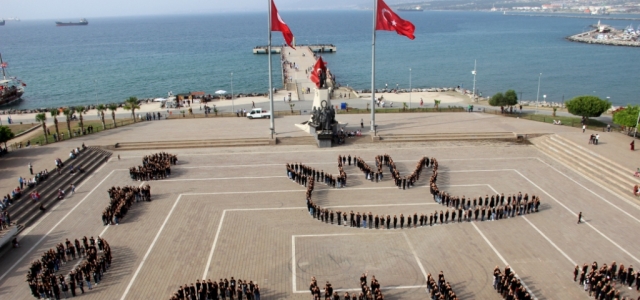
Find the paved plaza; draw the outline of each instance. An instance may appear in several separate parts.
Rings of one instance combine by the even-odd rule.
[[[182,285],[205,279],[235,278],[251,280],[260,285],[263,299],[310,299],[308,288],[311,276],[315,276],[322,287],[327,280],[339,291],[359,291],[359,278],[363,271],[378,278],[386,299],[426,299],[426,275],[443,272],[460,299],[501,299],[492,287],[493,267],[510,265],[536,299],[588,299],[587,293],[571,277],[575,264],[616,262],[640,267],[640,241],[636,233],[640,227],[640,208],[637,201],[617,196],[527,143],[488,142],[360,143],[326,149],[308,145],[222,148],[174,149],[166,151],[178,155],[179,165],[172,167],[171,178],[159,181],[138,182],[130,179],[127,168],[141,164],[142,156],[159,151],[115,151],[110,161],[79,186],[76,193],[49,210],[37,224],[26,229],[20,236],[21,248],[9,250],[0,257],[0,299],[33,299],[24,278],[30,262],[65,239],[102,236],[110,243],[114,257],[111,268],[99,285],[79,298],[96,299],[167,299]],[[439,163],[438,187],[456,196],[476,197],[500,193],[537,195],[541,200],[540,212],[497,221],[465,222],[406,229],[365,229],[326,224],[309,216],[305,201],[305,188],[286,178],[285,163],[297,162],[337,175],[337,155],[360,156],[371,166],[375,165],[375,156],[387,153],[392,157],[402,175],[410,174],[421,156],[436,157]],[[414,188],[397,190],[387,171],[383,182],[369,182],[354,165],[344,167],[348,176],[347,187],[338,190],[316,182],[313,198],[318,205],[334,210],[390,215],[430,213],[446,209],[431,198],[428,186],[431,169],[426,169]],[[155,141],[165,139],[195,139],[235,137],[265,137],[268,132],[267,121],[226,118],[148,122],[48,146],[32,150],[44,161],[83,141],[89,145],[106,145],[127,141]],[[559,133],[570,137],[579,135],[576,129],[490,115],[460,113],[456,114],[399,114],[379,115],[380,128],[392,133],[417,132],[508,131],[523,133]],[[111,186],[150,184],[153,202],[135,203],[119,226],[103,226],[100,215],[109,200],[107,190]],[[9,190],[22,172],[22,159],[12,158],[11,173],[0,178],[1,189]],[[292,124],[305,118],[299,117],[277,118],[277,131],[284,136],[302,136]],[[338,115],[337,120],[356,125],[366,115]],[[637,298],[640,294],[621,286],[622,295]],[[66,274],[78,260],[64,265],[58,274]],[[585,223],[576,225],[578,212],[583,212]]]

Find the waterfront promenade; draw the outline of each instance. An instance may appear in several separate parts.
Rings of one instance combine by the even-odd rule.
[[[69,238],[100,235],[109,241],[115,257],[111,268],[99,285],[83,296],[92,299],[167,299],[180,285],[204,278],[238,278],[252,280],[261,286],[263,299],[308,299],[308,282],[313,275],[322,283],[330,281],[336,289],[358,291],[358,278],[365,270],[381,282],[386,299],[425,299],[424,276],[442,271],[462,299],[501,299],[491,287],[493,266],[509,264],[537,299],[588,299],[586,293],[570,277],[575,264],[612,262],[640,265],[640,242],[631,237],[640,226],[639,202],[628,195],[615,194],[538,149],[535,145],[495,141],[466,142],[452,141],[420,143],[353,143],[329,149],[319,149],[312,145],[187,149],[167,150],[180,158],[170,178],[162,181],[132,182],[126,169],[140,163],[141,157],[158,150],[116,151],[107,164],[78,187],[76,194],[65,199],[19,237],[22,247],[5,252],[0,258],[0,297],[11,299],[32,299],[24,278],[29,262],[40,257],[40,253]],[[403,175],[413,169],[419,156],[436,157],[440,163],[438,186],[454,195],[477,195],[525,192],[542,197],[540,213],[492,222],[453,223],[425,228],[389,230],[364,230],[321,223],[307,215],[303,188],[284,177],[284,163],[299,162],[334,173],[337,155],[359,156],[372,166],[375,154],[391,154]],[[13,188],[19,175],[26,176],[28,161],[38,168],[51,165],[54,158],[83,142],[89,145],[109,145],[115,142],[229,138],[251,139],[268,136],[268,120],[248,120],[244,118],[202,118],[146,122],[50,145],[17,151],[0,159],[9,164],[0,177],[1,190]],[[417,113],[413,114],[379,114],[376,119],[382,134],[465,132],[512,132],[532,134],[559,134],[587,148],[585,136],[579,129],[487,114],[467,113]],[[356,167],[345,166],[350,181],[345,189],[331,189],[318,183],[313,199],[334,210],[393,214],[446,210],[428,197],[427,176],[423,175],[415,188],[399,191],[388,178],[377,184],[367,181]],[[134,206],[118,226],[101,226],[100,213],[108,201],[107,187],[150,184],[154,201]],[[627,166],[640,152],[628,152],[627,140],[614,133],[601,133],[602,146],[589,145],[589,149]],[[294,126],[307,116],[290,116],[276,119],[277,137],[296,137],[304,134]],[[352,126],[347,130],[358,129],[361,115],[339,115]],[[624,296],[637,298],[635,290],[621,289]],[[576,225],[577,213],[583,211],[585,224]],[[61,267],[65,273],[74,261]]]

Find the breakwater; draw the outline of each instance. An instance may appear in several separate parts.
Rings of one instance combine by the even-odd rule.
[[[600,33],[596,30],[592,30],[567,37],[566,39],[570,41],[592,44],[596,44],[614,46],[640,47],[640,41],[631,39],[623,39],[618,36],[614,35],[605,35]]]

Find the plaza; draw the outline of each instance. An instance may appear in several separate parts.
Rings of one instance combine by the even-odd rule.
[[[25,277],[30,262],[65,239],[89,236],[106,238],[115,258],[100,284],[80,297],[95,299],[168,299],[180,286],[204,279],[235,278],[259,283],[263,299],[309,299],[308,285],[313,275],[322,287],[327,280],[338,291],[360,291],[358,277],[365,272],[379,280],[386,299],[426,299],[426,276],[442,271],[460,299],[501,299],[492,287],[494,266],[510,265],[535,299],[587,299],[587,292],[570,278],[575,265],[615,262],[640,266],[640,240],[634,237],[640,223],[638,200],[595,182],[556,158],[541,151],[535,142],[497,141],[486,140],[397,143],[375,143],[368,135],[342,146],[321,150],[311,144],[250,147],[226,147],[165,150],[180,158],[168,179],[142,182],[130,180],[128,168],[139,165],[142,157],[161,150],[114,151],[110,160],[77,187],[77,192],[59,203],[18,236],[22,247],[5,251],[0,258],[0,295],[6,299],[32,299]],[[540,212],[496,221],[466,222],[402,229],[365,229],[327,224],[310,217],[305,202],[305,188],[286,178],[285,163],[299,163],[336,174],[338,155],[358,156],[373,166],[375,155],[390,154],[402,175],[410,173],[421,156],[434,157],[439,161],[438,187],[452,195],[471,197],[522,192],[541,197]],[[50,165],[54,158],[83,142],[90,146],[108,146],[118,142],[266,137],[268,133],[268,121],[227,118],[146,122],[42,147],[18,151],[0,182],[4,191],[13,187],[17,175],[24,172],[25,151],[32,151],[35,166]],[[428,182],[431,170],[427,169],[413,188],[403,191],[395,187],[387,172],[382,182],[369,182],[355,166],[345,166],[348,186],[337,190],[317,182],[312,200],[328,209],[388,215],[429,213],[446,209],[431,198]],[[380,134],[436,132],[484,132],[507,131],[520,134],[561,135],[574,142],[582,139],[579,129],[483,114],[418,113],[414,114],[378,114]],[[152,202],[135,203],[119,225],[103,226],[99,214],[110,199],[106,191],[112,186],[151,185]],[[301,137],[305,134],[293,126],[307,116],[294,116],[276,119],[278,137]],[[621,159],[613,156],[622,139],[611,137],[598,151],[619,163]],[[351,130],[359,128],[361,115],[339,115],[340,121],[348,123]],[[638,298],[637,291],[619,287],[624,296]],[[77,261],[70,261],[56,274],[66,274]],[[584,215],[584,224],[576,224],[579,211]],[[622,160],[633,154],[624,153]]]

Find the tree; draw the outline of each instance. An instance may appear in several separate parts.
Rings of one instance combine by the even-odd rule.
[[[441,100],[439,100],[435,99],[434,102],[435,109],[439,109],[439,106],[441,102]]]
[[[503,94],[499,92],[491,97],[489,101],[489,105],[494,106],[501,106],[505,105],[505,98]]]
[[[569,113],[587,118],[592,117],[598,117],[605,112],[611,107],[611,103],[596,96],[584,95],[586,96],[579,96],[572,99],[565,103]]]
[[[57,117],[59,114],[59,110],[56,108],[54,108],[49,111],[49,112],[54,121],[55,128],[56,134],[56,139],[60,141],[60,137],[58,123]]]
[[[133,96],[124,101],[126,102],[125,103],[123,107],[126,110],[131,110],[132,112],[132,116],[135,124],[136,121],[135,112],[135,110],[140,108],[137,97],[133,97]]]
[[[4,143],[5,149],[7,148],[6,142],[14,138],[15,135],[8,126],[0,126],[0,143]]]
[[[613,122],[618,125],[630,128],[635,128],[637,124],[639,112],[640,112],[640,106],[637,105],[633,106],[630,105],[618,111],[613,113]]]
[[[67,126],[69,138],[72,138],[71,129],[71,117],[74,113],[74,110],[71,108],[65,108],[63,111],[64,116],[65,114]]]
[[[111,112],[114,128],[118,127],[117,126],[116,124],[115,113],[118,108],[119,107],[115,104],[109,104],[107,107]]]
[[[41,123],[42,125],[43,130],[44,134],[45,143],[48,144],[47,131],[46,124],[46,120],[47,118],[45,113],[38,113],[35,117],[35,119],[36,121]]]
[[[106,130],[105,117],[105,113],[104,113],[107,109],[107,107],[103,104],[99,104],[96,108],[98,111],[100,115],[101,121],[103,126],[103,130]]]
[[[293,109],[295,105],[294,103],[290,103],[289,106],[290,106],[291,114],[293,114]]]
[[[505,92],[504,97],[505,102],[503,103],[507,106],[513,106],[518,104],[518,100],[517,93],[513,90],[510,89]]]
[[[83,115],[85,112],[85,107],[83,106],[78,106],[74,109],[78,112],[79,116],[79,122],[81,129],[81,134],[83,135],[85,134],[83,120]]]

